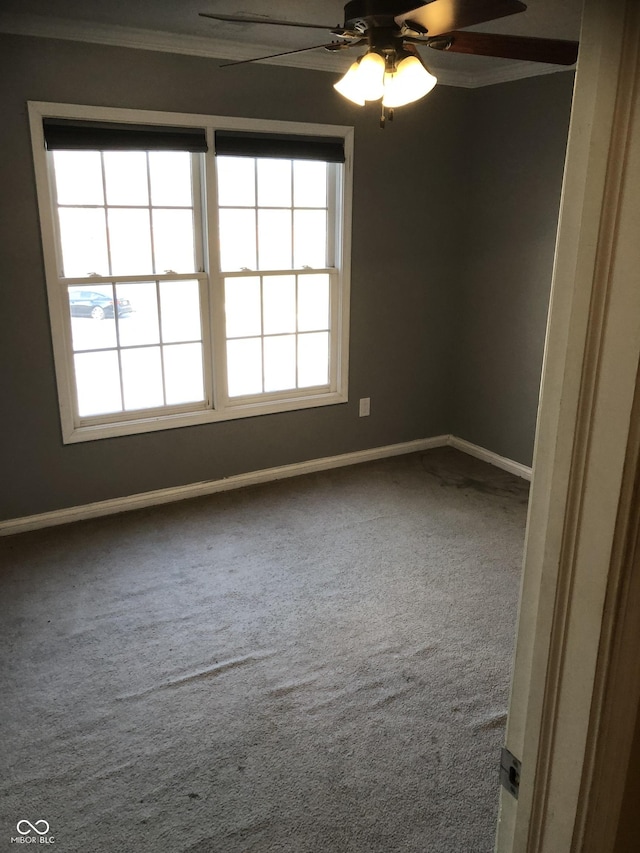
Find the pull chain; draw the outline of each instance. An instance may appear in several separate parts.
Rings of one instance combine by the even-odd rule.
[[[380,123],[380,128],[384,129],[386,125],[387,117],[389,122],[393,121],[394,116],[394,112],[393,108],[388,109],[383,106],[381,110]]]

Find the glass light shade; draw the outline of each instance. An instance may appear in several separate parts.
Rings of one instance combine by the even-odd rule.
[[[379,53],[369,52],[355,62],[340,81],[333,85],[335,89],[346,98],[359,105],[364,105],[365,101],[378,100],[384,95],[384,84],[385,60]]]
[[[358,77],[358,84],[360,88],[361,95],[365,101],[371,101],[378,100],[384,95],[384,86],[385,62],[384,58],[380,54],[373,52],[369,52],[362,57],[359,64]]]
[[[357,105],[364,106],[365,101],[360,88],[358,70],[359,72],[359,61],[355,61],[351,66],[344,76],[338,82],[334,84],[334,88],[343,96]]]
[[[399,62],[395,72],[387,72],[384,76],[384,94],[382,102],[383,107],[395,108],[415,101],[423,97],[431,91],[437,82],[437,78],[428,71],[417,56],[409,56]]]

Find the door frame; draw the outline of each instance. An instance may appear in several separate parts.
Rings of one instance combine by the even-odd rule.
[[[638,523],[637,476],[640,438],[633,427],[640,410],[637,391],[640,360],[640,207],[632,189],[640,193],[640,4],[635,0],[585,0],[580,50],[568,144],[543,371],[506,746],[522,763],[519,800],[502,790],[496,844],[496,853],[605,853],[613,849],[626,768],[640,697],[640,671],[630,638],[632,626],[640,623],[640,595],[633,593],[634,538]],[[605,776],[611,788],[601,786]]]

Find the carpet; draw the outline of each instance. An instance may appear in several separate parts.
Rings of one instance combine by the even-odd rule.
[[[0,783],[0,850],[52,842],[57,853],[141,851],[224,853],[484,853],[492,852],[497,814],[499,754],[504,735],[528,492],[526,482],[447,447],[305,476],[140,511],[18,535],[0,541],[0,595],[2,618],[2,779]]]

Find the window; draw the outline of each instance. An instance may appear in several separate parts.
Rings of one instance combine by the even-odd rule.
[[[64,442],[70,442],[336,403],[346,402],[351,130],[344,128],[36,104],[29,104]]]

